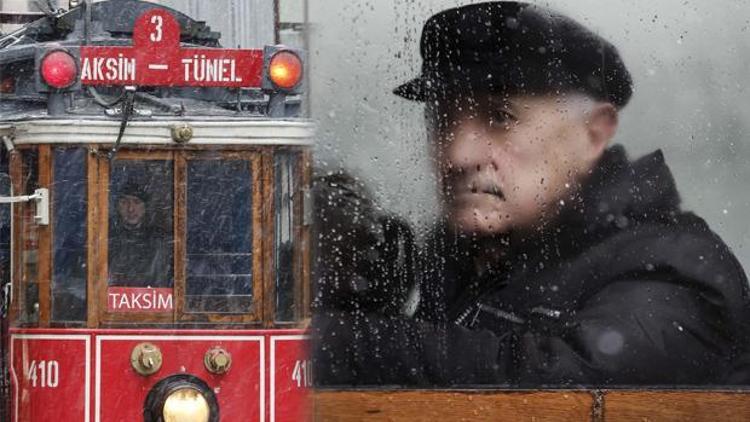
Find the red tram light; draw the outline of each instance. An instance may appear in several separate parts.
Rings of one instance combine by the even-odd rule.
[[[283,50],[274,54],[270,61],[268,73],[270,79],[277,87],[285,89],[292,89],[301,82],[303,68],[302,61],[298,55],[288,50]]]
[[[69,53],[61,50],[57,50],[49,53],[42,59],[40,67],[40,72],[44,82],[52,88],[61,89],[67,88],[75,84],[78,76],[78,67],[75,58]]]

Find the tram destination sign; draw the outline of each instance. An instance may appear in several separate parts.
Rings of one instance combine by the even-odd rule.
[[[115,287],[114,286],[107,289],[107,308],[109,312],[120,313],[153,312],[172,312],[174,307],[173,300],[173,290],[170,288],[147,288]]]
[[[164,9],[151,9],[140,16],[136,21],[133,31],[133,46],[81,46],[80,51],[80,78],[83,85],[191,86],[196,87],[260,87],[262,78],[262,71],[264,63],[263,50],[257,49],[183,48],[180,44],[180,26],[174,16]]]

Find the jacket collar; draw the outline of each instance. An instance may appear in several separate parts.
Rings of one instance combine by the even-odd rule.
[[[633,223],[651,221],[670,221],[679,211],[680,198],[671,172],[665,162],[662,150],[657,150],[635,161],[629,161],[624,148],[620,145],[615,145],[607,150],[591,174],[583,184],[578,201],[562,211],[560,217],[555,225],[560,228],[573,226],[591,233],[604,229],[613,228],[623,229]]]

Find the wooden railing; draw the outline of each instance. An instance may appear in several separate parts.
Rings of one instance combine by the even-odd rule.
[[[573,390],[509,391],[487,390],[452,391],[418,390],[389,391],[359,390],[336,391],[331,390],[320,390],[314,393],[314,421],[427,421],[431,422],[458,421],[490,421],[561,422],[572,421],[611,422],[655,422],[659,421],[690,422],[694,421],[719,422],[750,422],[750,391],[622,390]]]

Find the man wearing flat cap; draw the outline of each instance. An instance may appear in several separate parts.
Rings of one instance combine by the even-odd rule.
[[[416,274],[420,303],[411,318],[369,301],[367,295],[357,295],[358,303],[338,303],[330,268],[324,269],[316,327],[318,343],[315,353],[319,384],[475,385],[482,384],[525,386],[700,384],[726,385],[750,382],[747,352],[750,341],[750,321],[747,276],[730,250],[700,217],[680,209],[680,199],[671,174],[660,150],[632,162],[621,145],[609,145],[617,130],[619,114],[632,95],[632,80],[615,47],[577,22],[542,7],[514,2],[492,2],[449,9],[428,19],[421,40],[422,75],[394,90],[399,97],[424,102],[427,127],[439,177],[443,218],[420,251]],[[323,253],[339,246],[323,237]],[[359,194],[337,185],[335,189],[352,197]]]
[[[172,257],[169,237],[161,228],[148,224],[147,214],[150,196],[143,182],[129,179],[118,192],[115,203],[115,212],[110,223],[109,284],[115,286],[140,287],[172,287]]]

